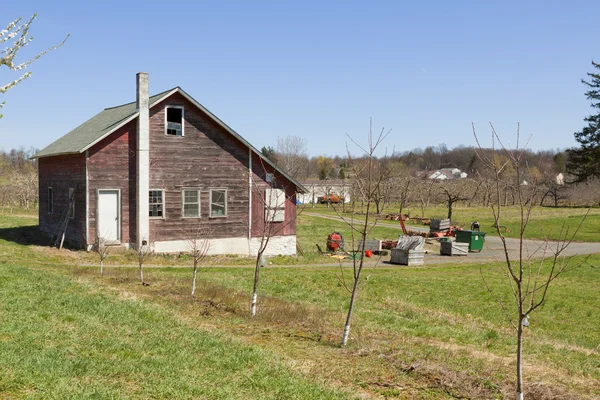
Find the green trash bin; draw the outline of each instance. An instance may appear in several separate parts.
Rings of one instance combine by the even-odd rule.
[[[481,251],[483,248],[486,233],[484,232],[465,230],[461,230],[456,232],[456,241],[463,243],[469,243],[469,252],[477,251]]]

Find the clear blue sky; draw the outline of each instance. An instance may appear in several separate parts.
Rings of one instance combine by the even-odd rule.
[[[451,147],[473,144],[471,121],[487,139],[490,120],[507,142],[512,142],[519,121],[523,136],[534,135],[529,147],[536,149],[566,148],[574,145],[573,132],[584,127],[583,117],[591,112],[580,79],[592,70],[590,60],[600,60],[600,1],[450,1],[371,1],[271,1],[36,1],[10,1],[2,5],[1,26],[18,16],[39,15],[31,30],[35,39],[26,54],[30,56],[72,34],[66,45],[32,65],[33,77],[0,97],[7,102],[0,123],[0,148],[8,149],[21,146],[42,148],[105,108],[135,100],[135,72],[148,71],[153,94],[179,85],[257,147],[276,144],[277,136],[306,136],[310,154],[345,155],[346,133],[364,142],[371,116],[376,128],[393,129],[386,146],[400,151],[444,143]],[[14,77],[0,68],[0,85]]]

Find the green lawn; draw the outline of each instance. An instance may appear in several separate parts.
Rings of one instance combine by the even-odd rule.
[[[359,296],[348,349],[338,348],[349,295],[340,282],[340,267],[269,267],[262,269],[258,316],[253,318],[248,314],[253,269],[240,266],[201,268],[196,299],[189,296],[191,268],[148,268],[145,275],[150,287],[140,286],[135,268],[106,267],[105,277],[100,277],[96,267],[80,267],[94,259],[84,252],[62,251],[28,245],[27,241],[37,241],[35,219],[0,216],[0,397],[23,398],[344,398],[350,392],[366,398],[442,399],[457,398],[508,398],[513,396],[515,339],[503,313],[483,284],[482,271],[492,291],[505,300],[511,299],[504,278],[495,265],[464,264],[417,267],[380,266],[368,271]],[[531,316],[525,337],[525,381],[531,398],[594,398],[600,397],[599,311],[600,255],[595,255],[581,268],[566,274],[553,284],[547,303]],[[349,236],[347,228],[337,222],[302,215],[298,223],[298,240],[306,249],[335,229]],[[397,229],[377,228],[374,236],[398,235]],[[181,265],[185,260],[165,257],[161,262]]]
[[[75,398],[163,398],[276,399],[343,398],[343,394],[309,381],[285,367],[274,357],[254,346],[244,345],[234,340],[190,327],[170,312],[156,307],[150,302],[132,298],[125,300],[95,286],[73,282],[67,275],[2,263],[0,269],[0,397],[52,399]]]
[[[535,206],[532,212],[529,225],[526,234],[526,238],[539,239],[548,238],[554,240],[558,239],[568,230],[573,234],[586,212],[587,208],[563,207],[543,207]],[[453,210],[453,223],[468,229],[473,221],[478,221],[481,226],[481,230],[491,235],[497,235],[496,229],[492,227],[494,220],[491,208],[455,206]],[[600,242],[600,208],[596,207],[591,209],[576,238],[577,241]],[[509,231],[502,230],[505,236],[515,238],[519,236],[520,214],[517,207],[505,207],[501,219],[501,224],[507,227]],[[447,217],[447,208],[442,206],[433,206],[426,209],[424,217],[444,219]],[[317,212],[324,215],[336,216],[337,214],[332,207],[328,208],[324,205],[317,205],[314,209],[308,206],[303,211],[308,212]],[[406,207],[402,212],[417,217],[421,216],[421,210],[417,205]],[[399,209],[395,204],[384,209],[384,214],[392,212],[396,213]]]

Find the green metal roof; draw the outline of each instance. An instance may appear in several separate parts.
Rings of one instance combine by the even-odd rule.
[[[101,112],[35,154],[32,158],[38,158],[66,154],[74,154],[81,153],[125,123],[137,116],[136,103],[132,102],[119,106],[105,109]],[[160,93],[149,98],[149,104],[150,106],[175,89],[170,90]]]
[[[32,159],[67,154],[80,154],[125,124],[137,117],[136,103],[132,102],[119,106],[106,109],[49,145],[31,157]],[[179,87],[149,97],[149,109],[157,103],[177,92],[181,94],[209,116],[216,122],[260,157],[263,161],[271,166],[292,182],[301,193],[308,193],[307,189],[268,159],[257,149],[248,142],[240,135]]]

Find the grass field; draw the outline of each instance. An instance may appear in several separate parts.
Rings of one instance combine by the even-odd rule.
[[[553,240],[557,239],[568,230],[573,233],[588,210],[587,208],[562,207],[535,207],[532,212],[529,225],[526,234],[526,238],[537,239],[542,239],[546,237]],[[481,225],[481,230],[491,235],[497,235],[496,230],[492,227],[494,220],[491,209],[482,207],[470,207],[454,206],[453,211],[453,223],[468,229],[473,221],[478,221]],[[575,240],[590,242],[600,242],[600,208],[591,208]],[[506,226],[509,230],[502,233],[507,237],[515,238],[519,236],[520,218],[519,210],[515,207],[505,207],[503,211],[501,225]],[[433,206],[426,209],[425,217],[443,219],[447,218],[447,208],[440,206]],[[316,205],[314,209],[309,204],[304,208],[304,212],[317,212],[324,215],[338,215],[332,208],[325,205]],[[406,207],[402,212],[413,216],[421,216],[421,209],[416,207]],[[398,207],[394,205],[385,209],[384,214],[398,212]],[[348,211],[350,206],[346,205]]]
[[[189,297],[191,268],[153,268],[145,271],[149,287],[140,286],[135,268],[107,267],[103,278],[95,267],[81,267],[94,259],[82,252],[60,251],[25,244],[22,236],[35,238],[35,218],[0,217],[0,397],[17,398],[340,398],[344,397],[426,399],[475,398],[512,398],[515,340],[503,314],[482,283],[482,271],[492,291],[507,299],[509,294],[495,265],[422,266],[417,268],[381,266],[367,272],[369,277],[360,293],[349,348],[338,348],[349,295],[339,281],[340,267],[268,267],[262,271],[258,317],[248,316],[252,269],[241,266],[203,268],[199,273],[199,296]],[[526,393],[533,399],[600,398],[600,299],[596,293],[600,278],[600,255],[588,259],[588,265],[557,280],[546,305],[531,317],[525,340],[525,369]],[[307,248],[312,240],[332,231],[345,229],[336,222],[301,215],[298,223],[298,240]],[[182,264],[186,260],[164,258],[157,264]]]

